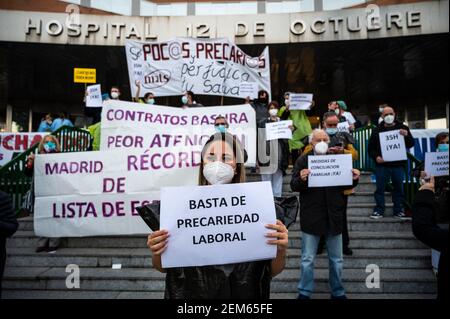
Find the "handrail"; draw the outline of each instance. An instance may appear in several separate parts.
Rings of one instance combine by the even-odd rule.
[[[13,207],[17,210],[21,206],[23,197],[30,188],[32,179],[24,174],[24,169],[27,157],[32,153],[35,153],[39,143],[37,142],[25,151],[15,157],[5,165],[0,168],[0,189],[10,194],[13,200]],[[92,141],[92,137],[89,132],[89,131],[67,126],[64,126],[51,133],[59,139],[61,146],[61,152],[69,152],[86,151],[91,149]]]

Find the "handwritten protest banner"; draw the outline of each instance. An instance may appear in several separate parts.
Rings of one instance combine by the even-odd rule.
[[[199,166],[191,166],[188,162],[179,167],[179,159],[184,154],[171,154],[160,148],[155,148],[149,153],[122,151],[101,151],[36,155],[34,176],[35,184],[35,195],[34,222],[35,232],[38,236],[53,237],[58,237],[141,234],[148,234],[150,230],[137,213],[136,208],[159,198],[161,187],[179,185],[197,185]],[[200,154],[195,153],[195,162],[199,162]]]
[[[261,89],[271,92],[269,51],[267,46],[259,57],[250,57],[237,46],[226,38],[210,39],[206,40],[187,38],[177,38],[165,42],[142,42],[129,40],[125,43],[130,85],[134,97],[136,93],[135,81],[139,80],[141,84],[141,95],[151,91],[158,96],[166,96],[181,95],[183,91],[189,90],[196,94],[224,96],[246,98],[249,92],[240,92],[240,82],[256,82]]]
[[[308,178],[308,187],[321,187],[342,186],[351,185],[353,184],[352,163],[352,159],[351,154],[343,154],[341,155],[328,155],[308,156],[308,168],[311,172]]]
[[[292,110],[309,110],[311,107],[313,98],[313,94],[302,94],[290,93],[289,96],[289,109]]]
[[[449,152],[426,152],[425,155],[425,171],[428,176],[449,176]]]
[[[33,145],[41,140],[47,133],[0,133],[0,166],[2,166],[9,162],[15,156],[23,152]]]
[[[276,217],[271,186],[269,182],[259,182],[257,183],[247,183],[209,186],[183,187],[170,187],[161,189],[161,214],[160,218],[161,228],[168,230],[170,237],[167,249],[162,255],[162,268],[212,265],[244,262],[263,259],[271,259],[276,257],[276,246],[267,244],[265,234],[270,231],[264,225],[276,223]]]
[[[87,86],[86,107],[101,107],[102,105],[102,100],[101,87],[100,83],[95,85]]]
[[[143,152],[148,152],[157,147],[161,147],[167,153],[176,154],[183,153],[185,157],[181,158],[180,161],[199,164],[192,154],[200,152],[203,146],[210,136],[215,133],[214,126],[214,119],[219,115],[225,116],[229,124],[228,132],[236,136],[246,150],[248,155],[247,166],[253,166],[256,160],[256,126],[255,113],[252,107],[246,104],[230,106],[193,108],[184,109],[154,105],[150,108],[140,103],[135,103],[109,100],[104,102],[102,114],[101,139],[100,150],[115,149],[139,149]]]
[[[399,132],[401,130],[392,130],[394,131],[380,132],[379,135],[380,145],[381,149],[382,157],[385,162],[398,161],[407,160],[406,148],[404,138]]]
[[[280,121],[276,122],[266,123],[266,140],[271,141],[269,140],[282,139],[291,139],[292,137],[292,131],[289,126],[292,126],[292,120],[287,120],[285,121]]]

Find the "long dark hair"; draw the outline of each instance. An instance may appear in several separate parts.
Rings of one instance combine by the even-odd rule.
[[[216,133],[211,136],[205,144],[202,150],[201,155],[201,160],[199,170],[199,185],[208,185],[207,181],[203,174],[204,162],[204,158],[206,151],[211,143],[217,141],[221,141],[225,142],[232,148],[233,152],[236,162],[236,173],[232,179],[231,183],[241,183],[245,182],[245,167],[244,169],[245,157],[244,150],[240,143],[234,135],[227,133]]]

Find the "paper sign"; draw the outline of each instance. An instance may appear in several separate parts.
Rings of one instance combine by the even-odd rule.
[[[287,121],[282,121],[266,123],[266,140],[268,141],[278,139],[291,139],[292,137],[292,130],[288,127],[293,125],[292,120],[285,120]]]
[[[345,122],[338,123],[337,128],[339,132],[345,132],[349,133],[349,124],[347,121]]]
[[[313,94],[300,94],[290,93],[289,96],[289,109],[292,110],[309,110],[311,107],[313,98]]]
[[[254,82],[243,82],[239,84],[240,95],[243,96],[243,95],[247,97],[247,96],[251,98],[252,99],[254,99],[258,97],[258,91],[259,87],[258,83]]]
[[[161,188],[161,212],[160,219],[161,229],[165,229],[170,233],[170,237],[167,248],[162,255],[162,268],[214,265],[218,265],[276,258],[276,245],[270,245],[266,243],[265,233],[270,232],[264,225],[276,223],[276,217],[271,185],[269,181],[268,182],[247,183],[207,186]]]
[[[399,161],[407,160],[406,148],[404,138],[399,132],[401,130],[392,130],[394,131],[380,132],[379,135],[382,157],[385,162]]]
[[[308,187],[321,187],[342,186],[353,185],[352,162],[352,158],[351,154],[344,154],[342,155],[330,155],[308,156],[308,168],[311,172],[308,178]]]
[[[449,152],[426,152],[425,155],[425,171],[427,174],[427,176],[449,176]]]
[[[88,93],[86,97],[86,107],[101,107],[102,105],[101,85],[100,84],[96,84],[96,85],[87,86],[87,93]]]
[[[74,68],[74,83],[96,83],[96,69],[90,68]]]

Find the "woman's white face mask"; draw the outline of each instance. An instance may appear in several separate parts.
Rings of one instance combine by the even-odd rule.
[[[227,184],[231,182],[235,174],[232,166],[228,164],[224,163],[220,161],[215,161],[206,164],[203,169],[203,174],[208,182],[212,185],[221,184]]]

